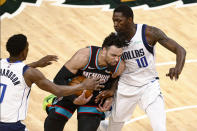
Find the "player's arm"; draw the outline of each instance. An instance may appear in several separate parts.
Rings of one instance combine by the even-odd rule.
[[[121,59],[118,70],[112,75],[112,78],[110,82],[111,84],[111,88],[107,90],[103,90],[100,94],[96,96],[95,102],[97,102],[101,99],[110,98],[108,97],[113,97],[114,93],[115,94],[118,84],[119,76],[121,75],[125,68],[125,62],[122,60]]]
[[[76,93],[78,91],[84,90],[87,86],[90,88],[92,88],[91,87],[95,89],[95,88],[99,88],[99,81],[98,81],[91,79],[87,79],[83,82],[79,84],[72,86],[61,85],[57,85],[47,79],[46,78],[40,71],[34,68],[29,67],[24,74],[25,81],[28,86],[31,87],[32,84],[34,83],[41,89],[49,92],[54,94],[58,96],[67,96]]]
[[[59,71],[55,77],[54,79],[54,83],[58,84],[59,85],[66,85],[68,81],[69,78],[72,78],[77,75],[76,74],[78,70],[83,68],[87,65],[89,58],[89,48],[85,48],[81,49],[74,54],[71,58],[71,59],[68,60]]]
[[[26,64],[30,67],[35,68],[40,67],[44,67],[49,65],[52,64],[52,61],[57,61],[58,57],[54,55],[48,55],[44,57],[37,61],[33,62],[29,64]]]
[[[68,60],[60,70],[57,75],[56,75],[54,79],[54,83],[58,84],[59,85],[66,85],[68,83],[68,79],[71,78],[73,78],[75,76],[79,69],[83,69],[88,63],[90,54],[90,48],[83,48],[78,51],[72,56],[70,60]],[[72,100],[74,104],[79,105],[83,105],[87,103],[90,100],[91,96],[88,98],[85,97],[85,93],[81,93],[83,94],[78,97],[78,96],[74,94],[67,97],[71,102]],[[91,89],[88,87],[86,87],[86,89]],[[101,88],[101,85],[100,86]]]
[[[119,65],[119,67],[117,71],[112,75],[111,86],[112,86],[111,89],[102,91],[96,98],[95,101],[96,103],[100,101],[101,99],[101,101],[97,109],[98,111],[103,112],[110,110],[111,107],[113,102],[113,97],[116,91],[118,84],[119,76],[121,75],[125,68],[125,64],[124,61],[121,61]]]
[[[175,41],[167,36],[163,31],[155,27],[149,26],[147,26],[146,33],[146,37],[149,44],[153,46],[154,45],[158,42],[163,46],[172,52],[176,54],[176,63],[175,67],[171,68],[170,69],[168,74],[166,75],[169,76],[172,80],[174,77],[176,81],[178,79],[180,74],[182,71],[185,61],[186,54],[186,50]]]
[[[112,84],[111,91],[113,92],[113,96],[115,92],[116,91],[119,79],[120,75],[122,74],[125,69],[125,62],[122,60],[121,59],[119,66],[117,70],[112,76],[113,79]]]

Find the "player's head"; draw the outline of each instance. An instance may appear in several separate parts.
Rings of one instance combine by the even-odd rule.
[[[114,28],[116,31],[116,32],[120,33],[118,32],[123,32],[127,31],[132,24],[133,22],[133,17],[134,17],[132,9],[130,7],[126,5],[119,5],[118,7],[114,9],[113,14],[113,15],[112,19],[114,24]]]
[[[21,60],[25,60],[27,56],[28,50],[28,46],[27,37],[25,35],[21,34],[16,34],[18,35],[14,35],[9,38],[6,44],[6,48],[10,55],[10,57],[19,57],[23,59]]]
[[[121,37],[114,33],[111,33],[110,35],[106,37],[102,45],[103,54],[105,55],[105,61],[108,65],[113,66],[117,64],[120,59],[121,56],[123,51],[122,47],[124,47],[128,45],[125,41],[126,40],[122,37]]]

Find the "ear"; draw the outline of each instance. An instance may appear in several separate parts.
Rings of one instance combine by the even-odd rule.
[[[20,53],[20,57],[24,59],[25,57],[25,50],[24,50]]]
[[[107,48],[105,47],[103,47],[102,51],[105,56],[107,52]]]
[[[19,55],[20,58],[24,60],[26,59],[26,49],[25,49],[22,51],[21,52]]]
[[[129,23],[133,23],[133,19],[130,17],[129,16],[128,21]]]

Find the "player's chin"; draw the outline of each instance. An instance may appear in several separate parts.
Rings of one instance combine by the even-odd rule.
[[[114,62],[109,65],[113,66],[117,65],[117,62]]]

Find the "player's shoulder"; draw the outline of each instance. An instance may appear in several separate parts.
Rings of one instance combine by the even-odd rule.
[[[149,44],[150,43],[154,43],[155,45],[156,40],[157,42],[159,38],[162,37],[163,33],[164,32],[160,29],[154,26],[147,25],[146,27],[145,34],[149,41],[150,40]]]
[[[76,54],[86,56],[84,55],[89,55],[90,49],[90,47],[84,47],[86,48],[82,48],[77,51]]]
[[[146,33],[153,34],[159,31],[161,30],[157,27],[150,25],[146,25]]]
[[[91,57],[92,48],[91,50],[92,46],[87,46],[89,47],[82,48],[77,51],[74,56],[75,58],[80,59],[84,59],[82,60],[89,59],[90,55]]]
[[[24,76],[34,76],[39,73],[41,72],[38,70],[38,69],[27,66],[25,67],[27,67],[24,72]]]
[[[122,60],[121,59],[117,66],[115,71],[112,75],[113,78],[117,77],[121,75],[125,69],[126,66],[124,61]]]
[[[80,66],[83,66],[87,64],[89,59],[90,53],[90,49],[88,48],[82,48],[78,50],[72,57],[72,58],[65,63],[65,66],[68,67],[68,65],[71,65],[69,64],[74,65],[77,67]]]

